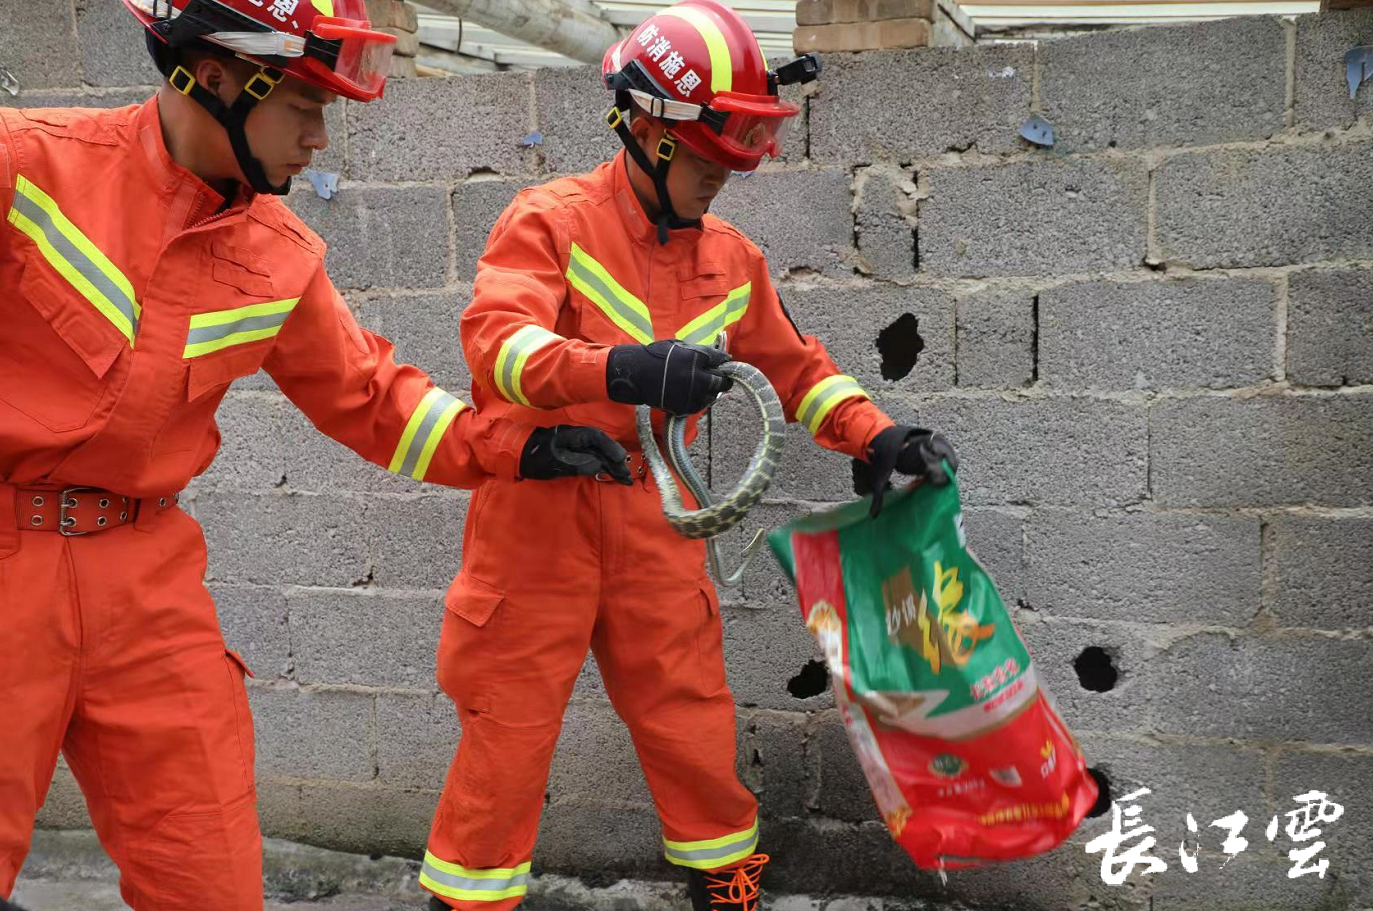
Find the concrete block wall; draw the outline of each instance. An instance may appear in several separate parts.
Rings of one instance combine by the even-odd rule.
[[[991,568],[1066,719],[1116,796],[1149,786],[1144,812],[1169,871],[1108,888],[1084,843],[1108,828],[1109,815],[1087,821],[1067,846],[1027,862],[940,877],[916,870],[889,844],[846,742],[785,579],[762,559],[724,609],[729,678],[738,702],[740,774],[761,797],[772,887],[785,890],[866,891],[992,907],[1216,909],[1354,908],[1373,904],[1373,638],[1373,92],[1349,100],[1342,55],[1350,45],[1373,43],[1373,14],[1366,12],[1156,28],[1027,46],[832,55],[784,160],[728,185],[716,208],[761,242],[790,309],[897,419],[948,431],[961,450],[970,539]],[[460,726],[433,680],[442,591],[458,566],[466,494],[400,482],[317,435],[263,376],[232,390],[220,414],[226,450],[189,499],[210,540],[209,580],[228,640],[253,666],[262,817],[267,833],[358,851],[418,855]],[[616,148],[597,118],[606,103],[592,69],[397,81],[380,105],[336,105],[324,167],[342,172],[341,194],[327,203],[301,187],[289,202],[330,241],[330,270],[359,316],[456,392],[469,382],[455,333],[486,231],[519,187],[593,165]],[[569,712],[548,795],[536,867],[584,874],[665,877],[655,817],[627,740],[589,664]],[[0,19],[19,29],[0,38],[0,59],[21,81],[20,104],[118,104],[140,97],[147,69],[114,52],[137,37],[98,0],[58,3],[40,20],[0,0]],[[797,433],[756,527],[848,495],[848,464]],[[1269,845],[1262,828],[1314,787],[1346,807],[1324,831],[1330,873],[1289,880],[1286,835]],[[715,421],[715,470],[737,468],[753,445],[742,411],[723,405]],[[1240,809],[1250,818],[1248,850],[1223,869],[1215,820]],[[41,820],[50,827],[84,824],[71,778],[60,776]],[[1190,812],[1202,828],[1201,872],[1184,873],[1176,853]],[[1058,146],[1035,150],[1015,135],[1032,111],[1057,124]],[[544,145],[520,145],[537,128]]]

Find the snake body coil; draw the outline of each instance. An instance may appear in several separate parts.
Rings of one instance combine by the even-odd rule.
[[[778,466],[785,437],[785,418],[780,400],[765,376],[756,367],[732,360],[718,368],[719,372],[730,377],[754,399],[762,418],[762,436],[743,477],[729,494],[717,502],[693,465],[685,441],[686,417],[672,415],[666,420],[665,433],[671,469],[664,459],[653,433],[650,407],[640,405],[636,411],[636,427],[644,454],[658,486],[665,517],[670,526],[682,536],[695,539],[712,539],[738,524],[763,497]],[[762,544],[764,534],[761,530],[744,551],[744,562],[735,572],[726,575],[721,571],[717,542],[708,540],[707,545],[711,568],[718,582],[728,587],[738,584],[747,561]],[[676,470],[701,507],[694,510],[686,509],[671,470]]]

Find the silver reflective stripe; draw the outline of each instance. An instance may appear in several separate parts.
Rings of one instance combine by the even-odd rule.
[[[801,409],[797,415],[797,420],[807,427],[813,435],[818,432],[819,426],[832,408],[837,402],[846,398],[858,396],[867,397],[858,383],[849,376],[835,376],[822,381],[816,385],[825,387],[807,395],[808,401],[803,401]]]
[[[751,282],[733,292],[720,304],[708,311],[709,321],[699,326],[688,324],[686,334],[682,337],[682,341],[693,344],[712,344],[719,332],[740,319],[747,310],[750,302]]]
[[[436,389],[439,393],[430,404],[429,408],[415,432],[399,470],[400,474],[412,476],[431,433],[436,425],[450,407],[459,401],[444,391]]]
[[[445,886],[456,889],[476,891],[503,891],[510,888],[527,886],[529,879],[529,873],[518,873],[506,879],[478,879],[464,877],[440,870],[426,861],[423,865],[423,871],[428,877]]]
[[[601,298],[600,303],[611,308],[621,319],[630,324],[649,340],[653,338],[653,329],[650,321],[641,314],[620,300],[615,290],[606,285],[601,278],[586,268],[574,256],[569,263],[569,271],[574,272],[577,278],[592,288]]]
[[[504,344],[498,362],[500,372],[498,378],[498,387],[508,400],[529,405],[520,388],[519,379],[528,355],[550,343],[559,340],[560,337],[537,326],[527,325],[512,335]]]
[[[233,322],[190,329],[187,339],[187,346],[218,340],[232,334],[276,327],[282,325],[290,315],[292,311],[286,311],[279,313],[245,317]]]
[[[725,843],[712,846],[692,849],[686,847],[681,843],[665,842],[665,855],[668,860],[693,867],[710,869],[709,861],[718,861],[722,864],[730,862],[743,854],[750,853],[758,843],[758,830],[756,821],[751,828]]]
[[[79,250],[55,224],[46,210],[16,187],[12,207],[39,228],[45,238],[61,258],[74,269],[124,316],[136,336],[138,326],[138,317],[134,301],[105,274],[86,254]]]

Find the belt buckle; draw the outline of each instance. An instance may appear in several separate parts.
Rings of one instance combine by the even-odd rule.
[[[59,511],[59,522],[58,531],[63,536],[70,537],[83,536],[91,533],[87,531],[79,532],[67,530],[77,522],[75,518],[68,515],[68,509],[79,505],[75,499],[70,499],[69,494],[98,491],[100,488],[85,486],[76,486],[63,489],[60,494]]]

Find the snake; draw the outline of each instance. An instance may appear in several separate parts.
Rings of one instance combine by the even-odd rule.
[[[716,370],[734,380],[736,385],[747,392],[761,414],[762,433],[749,464],[736,486],[724,498],[717,500],[692,463],[685,440],[688,416],[669,415],[664,426],[668,453],[666,461],[653,432],[650,407],[644,404],[636,408],[636,428],[645,458],[656,482],[667,522],[678,534],[691,539],[705,539],[711,573],[724,588],[737,587],[747,566],[765,540],[765,531],[760,529],[743,551],[742,563],[732,573],[724,573],[717,538],[738,524],[762,498],[776,473],[785,439],[785,418],[779,397],[760,369],[740,361],[728,361]],[[674,468],[700,506],[696,510],[687,509],[672,472]]]

